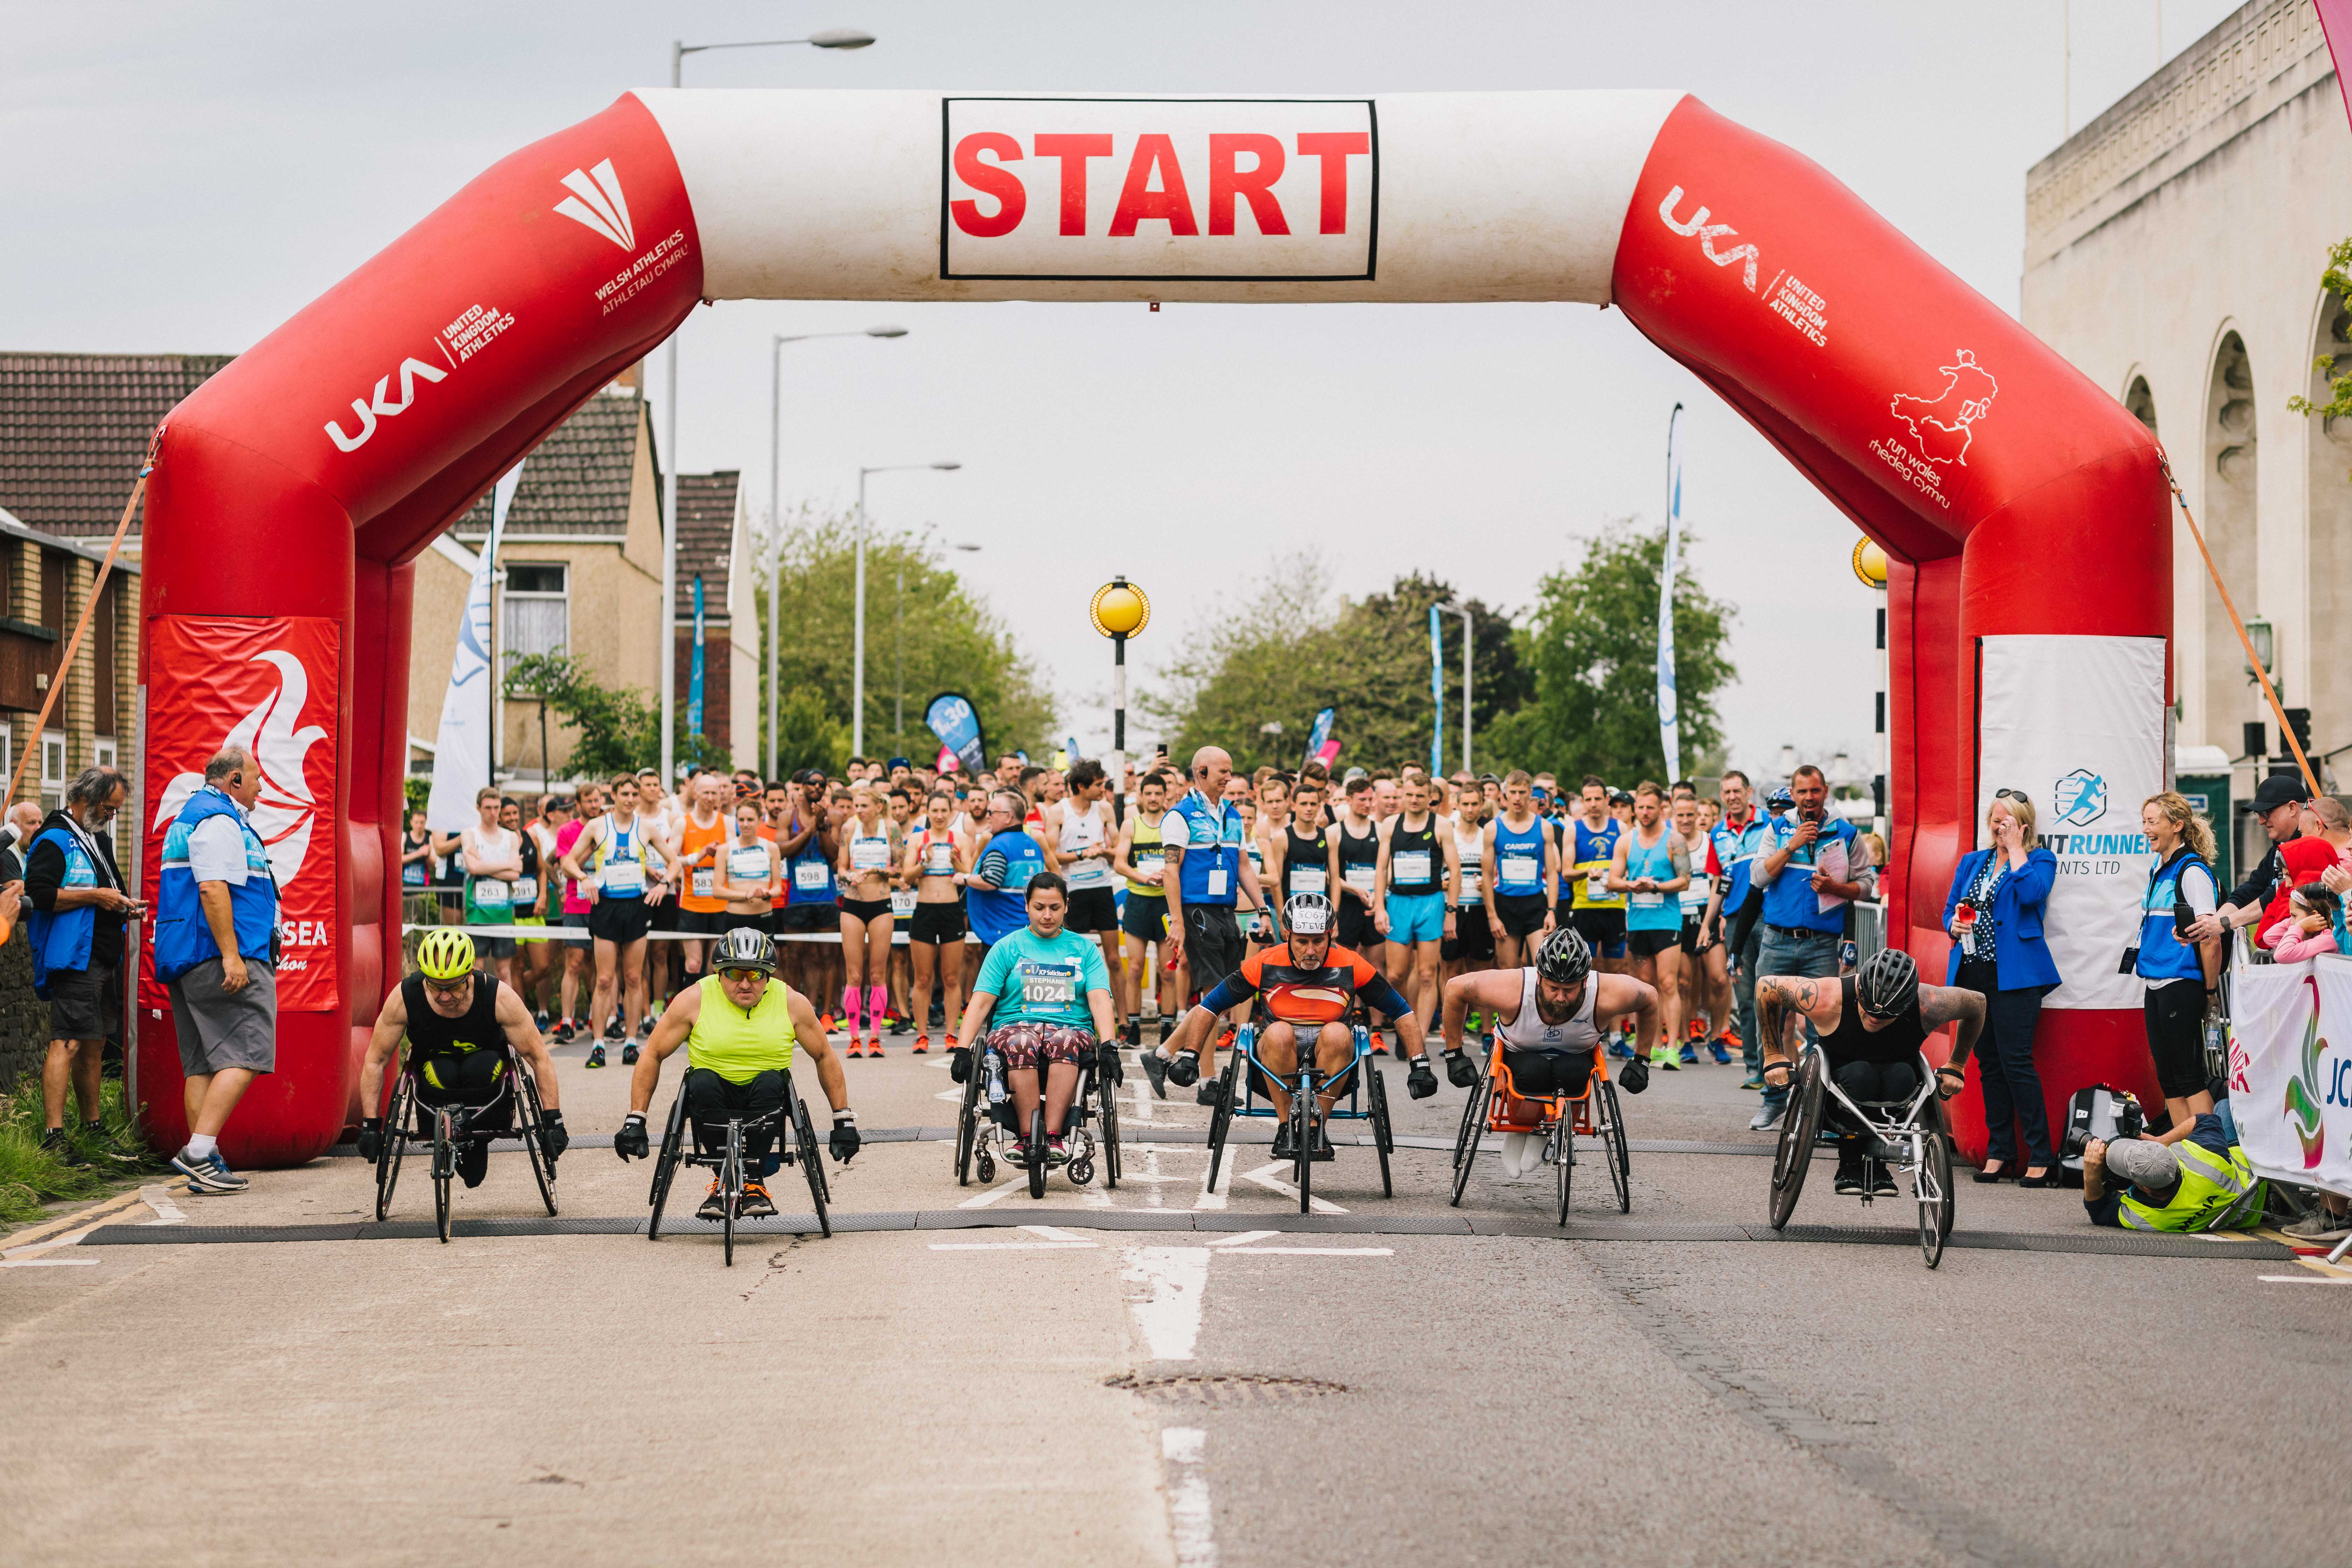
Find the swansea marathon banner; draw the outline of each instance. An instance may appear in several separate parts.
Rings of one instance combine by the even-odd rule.
[[[2164,787],[2164,646],[2161,638],[2014,634],[1979,638],[1980,740],[1974,817],[1976,847],[1989,843],[1982,821],[1998,790],[2021,791],[2032,804],[2042,841],[2057,860],[2057,874],[2043,930],[2063,984],[2044,999],[2050,1008],[2138,1010],[2144,1004],[2144,982],[2117,971],[2123,952],[2137,941],[2139,905],[2155,857],[2140,826],[2140,803]]]
[[[2298,964],[2242,966],[2233,974],[2229,1069],[2230,1102],[2242,1144],[2262,1175],[2352,1194],[2352,1054],[2344,1047],[2352,1037],[2352,960],[2325,955]]]
[[[152,777],[169,777],[149,823],[141,860],[143,898],[156,899],[164,836],[202,781],[206,761],[232,744],[252,753],[261,777],[249,820],[266,847],[279,891],[280,956],[276,990],[280,1012],[334,1011],[341,1007],[335,962],[338,889],[334,850],[340,627],[333,618],[307,616],[230,617],[165,616],[151,620],[147,742]],[[142,943],[141,1005],[155,1010],[169,1006],[169,996],[152,973],[152,944]]]
[[[986,771],[987,756],[980,723],[971,703],[961,694],[950,692],[936,696],[927,707],[926,724],[955,757],[967,775],[977,776]]]

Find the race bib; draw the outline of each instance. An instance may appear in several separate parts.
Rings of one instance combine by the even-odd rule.
[[[419,887],[429,885],[429,875],[425,862],[419,861],[403,866],[403,885]]]
[[[604,893],[624,897],[642,895],[646,885],[645,868],[641,861],[629,860],[608,860],[601,868],[600,882]]]
[[[764,882],[769,877],[769,854],[765,847],[738,847],[730,853],[729,872],[730,881],[740,883]]]
[[[1022,998],[1024,1006],[1045,1008],[1066,1008],[1075,1005],[1078,999],[1078,973],[1075,965],[1054,965],[1025,962],[1021,965]]]
[[[1609,895],[1606,881],[1606,872],[1602,868],[1589,871],[1585,879],[1586,897],[1590,900],[1605,900]]]
[[[520,877],[510,885],[513,901],[518,904],[528,906],[536,902],[539,896],[539,884],[536,877]]]
[[[1537,881],[1539,877],[1539,863],[1534,857],[1523,855],[1512,855],[1499,858],[1499,879],[1500,882],[1521,885]]]
[[[1664,903],[1665,896],[1663,892],[1643,892],[1636,891],[1631,895],[1631,902],[1633,907],[1642,908],[1659,907]]]
[[[1427,851],[1406,851],[1394,854],[1391,859],[1391,885],[1424,885],[1432,879],[1432,855]]]
[[[1221,865],[1211,869],[1207,877],[1205,896],[1212,899],[1223,898],[1228,894],[1230,886],[1230,876],[1226,868]]]
[[[1483,868],[1465,868],[1460,871],[1458,879],[1459,901],[1465,904],[1480,901],[1482,890]]]
[[[1066,880],[1069,888],[1074,890],[1108,886],[1113,880],[1108,862],[1096,858],[1072,860],[1066,874]]]
[[[1262,875],[1264,868],[1264,855],[1260,847],[1254,844],[1247,848],[1247,857],[1254,869]]]
[[[944,842],[933,842],[927,845],[925,855],[926,874],[936,876],[953,875],[953,846]]]
[[[509,907],[512,899],[512,890],[509,883],[500,879],[485,878],[477,880],[473,886],[474,902],[485,910],[496,909],[503,910]]]
[[[889,867],[889,847],[887,837],[853,838],[851,845],[851,865],[853,869],[862,871],[884,871]]]
[[[793,885],[798,891],[821,892],[828,886],[828,871],[822,862],[810,860],[796,863],[793,868]]]
[[[1322,894],[1326,892],[1328,885],[1328,875],[1326,868],[1319,866],[1306,866],[1294,868],[1289,872],[1293,893],[1307,893]]]
[[[693,869],[691,876],[691,895],[700,898],[715,898],[716,881],[716,867],[699,867]]]
[[[1376,881],[1376,867],[1357,863],[1344,868],[1343,878],[1348,885],[1368,894],[1372,890]]]
[[[909,889],[895,889],[889,897],[893,915],[900,919],[910,918],[914,912],[917,901],[916,890]]]
[[[1681,891],[1680,901],[1686,917],[1702,915],[1711,897],[1711,889],[1701,879],[1695,879],[1691,886]]]
[[[1148,876],[1157,877],[1164,872],[1165,861],[1164,854],[1151,853],[1134,856],[1134,863],[1139,872]]]

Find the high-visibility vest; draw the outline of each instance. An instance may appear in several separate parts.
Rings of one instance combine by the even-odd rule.
[[[2181,1169],[2179,1187],[2169,1201],[2159,1208],[2139,1201],[2128,1186],[2121,1193],[2117,1217],[2122,1227],[2151,1231],[2179,1232],[2252,1228],[2260,1223],[2263,1208],[2264,1184],[2253,1173],[2244,1149],[2233,1143],[2224,1157],[2191,1141],[2185,1140],[2171,1146]]]

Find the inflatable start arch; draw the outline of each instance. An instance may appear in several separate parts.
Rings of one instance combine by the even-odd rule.
[[[191,395],[166,421],[145,531],[146,877],[152,896],[163,826],[204,757],[232,734],[253,742],[268,781],[258,814],[285,895],[279,1073],[257,1084],[226,1141],[236,1163],[299,1163],[332,1144],[352,1110],[359,1054],[395,962],[412,561],[520,458],[706,299],[1367,301],[1573,300],[1613,307],[1738,409],[1890,554],[1892,931],[1941,979],[1943,895],[1993,787],[2025,789],[2063,852],[2059,899],[2097,891],[2056,928],[2129,937],[2129,858],[2139,796],[2161,784],[2171,590],[2168,499],[2151,436],[2117,404],[1804,159],[1675,93],[1419,94],[1349,99],[1181,99],[703,90],[641,93],[504,160]],[[2152,1090],[2135,984],[2113,978],[2117,944],[2058,954],[2070,981],[2042,1013],[2041,1061],[2053,1103],[2095,1079]],[[146,978],[138,1021],[150,1137],[168,1146],[183,1134],[167,997]],[[1973,1086],[1958,1117],[1964,1149],[1984,1144]]]

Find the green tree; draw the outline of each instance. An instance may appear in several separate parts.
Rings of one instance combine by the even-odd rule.
[[[866,737],[869,752],[926,756],[938,749],[922,719],[929,700],[942,691],[959,690],[973,703],[991,750],[1023,749],[1042,755],[1055,723],[1052,693],[1034,666],[1019,651],[1006,625],[944,564],[929,533],[877,528],[869,524],[866,554]],[[846,757],[852,689],[856,536],[853,518],[801,511],[787,532],[782,550],[780,608],[779,766],[790,768],[785,753],[795,749],[835,773]],[[770,568],[764,551],[755,564],[761,662],[764,664]],[[828,722],[839,730],[839,756],[834,757]],[[895,722],[902,689],[904,726]]]
[[[1655,693],[1658,594],[1665,533],[1624,520],[1603,530],[1574,569],[1548,574],[1521,637],[1523,656],[1534,672],[1534,699],[1496,724],[1495,747],[1524,767],[1572,778],[1591,772],[1622,784],[1663,773]],[[1706,595],[1689,568],[1695,538],[1685,531],[1676,574],[1674,616],[1680,739],[1685,767],[1720,752],[1724,743],[1716,696],[1737,674],[1726,653],[1728,626],[1737,606]]]
[[[816,693],[804,688],[782,692],[778,706],[778,770],[785,775],[812,767],[822,769],[829,778],[841,778],[850,755],[850,733],[845,724],[827,712]]]
[[[1396,579],[1388,590],[1354,602],[1334,596],[1324,559],[1311,552],[1277,559],[1240,611],[1197,633],[1145,690],[1138,708],[1160,724],[1179,758],[1203,743],[1228,749],[1239,768],[1297,765],[1316,711],[1337,707],[1336,734],[1345,763],[1389,767],[1429,759],[1433,728],[1428,610],[1456,596],[1451,584],[1417,574]],[[1474,599],[1474,715],[1479,732],[1527,700],[1532,690],[1505,615]],[[1460,618],[1449,611],[1443,616],[1447,765],[1459,759]],[[1482,763],[1490,748],[1479,742]]]
[[[2324,405],[2299,395],[2287,399],[2288,410],[2305,416],[2317,415],[2327,420],[2352,416],[2352,370],[2347,370],[2344,357],[2332,353],[2315,357],[2313,369],[2327,381],[2329,398]],[[2352,237],[2333,245],[2321,280],[2328,294],[2328,319],[2335,321],[2347,301],[2352,300]],[[2336,341],[2345,341],[2339,332]]]
[[[528,655],[512,661],[503,687],[509,699],[543,700],[551,713],[574,732],[567,767],[573,778],[596,778],[659,763],[659,714],[635,689],[607,689],[568,654]]]

